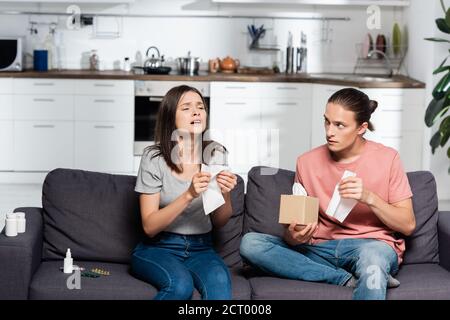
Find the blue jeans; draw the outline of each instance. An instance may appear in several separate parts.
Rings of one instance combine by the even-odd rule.
[[[226,300],[231,299],[231,278],[227,267],[222,260],[213,249],[211,233],[199,235],[182,235],[173,233],[163,232],[153,238],[144,240],[133,251],[131,262],[132,272],[139,278],[155,286],[159,291],[154,300],[184,300],[191,299],[194,287],[200,292],[202,299],[217,300]]]
[[[251,232],[244,235],[240,249],[241,256],[252,265],[267,273],[285,278],[334,284],[344,286],[353,274],[357,279],[355,288],[353,292],[353,300],[385,300],[387,284],[389,274],[395,275],[398,271],[397,255],[393,248],[384,242],[373,239],[347,239],[326,241],[318,244],[303,244],[295,246],[289,246],[283,239],[271,235]]]

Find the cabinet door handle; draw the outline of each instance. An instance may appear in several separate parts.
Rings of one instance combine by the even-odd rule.
[[[246,103],[244,102],[227,102],[224,104],[229,105],[246,105]]]
[[[113,129],[116,127],[112,125],[95,125],[94,128],[97,129]]]
[[[151,96],[153,97],[149,97],[149,101],[152,102],[160,102],[164,99],[161,97],[155,97]]]
[[[37,82],[39,83],[35,83],[32,85],[37,86],[54,86],[54,83],[50,82]]]
[[[116,101],[113,99],[95,99],[94,102],[97,103],[113,103]]]
[[[55,125],[33,125],[34,128],[55,128]]]
[[[116,85],[112,84],[98,83],[95,83],[94,86],[97,87],[113,87]]]
[[[244,86],[227,86],[226,89],[246,89],[246,87]]]
[[[299,88],[293,87],[277,87],[277,90],[296,90]]]
[[[33,101],[38,102],[54,102],[54,99],[46,98],[34,98]]]
[[[277,105],[284,106],[295,106],[298,104],[295,102],[280,102],[278,103],[277,104]]]

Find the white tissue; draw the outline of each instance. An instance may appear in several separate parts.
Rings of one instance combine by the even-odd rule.
[[[209,182],[207,190],[202,193],[202,197],[203,207],[206,215],[207,215],[225,203],[225,201],[219,186],[217,182],[216,177],[219,172],[223,170],[227,170],[228,168],[222,165],[209,165],[202,164],[201,171],[204,172],[209,172],[211,175],[210,182]]]
[[[292,187],[292,191],[293,195],[298,195],[307,196],[307,193],[305,189],[302,185],[302,184],[295,182]]]
[[[341,199],[338,189],[339,182],[335,187],[334,192],[326,211],[328,215],[333,217],[342,223],[356,204],[358,200],[352,199]],[[356,173],[346,170],[345,170],[341,180],[349,177],[356,176]]]

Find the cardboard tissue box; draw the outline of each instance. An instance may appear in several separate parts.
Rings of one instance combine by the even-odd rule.
[[[280,202],[279,223],[284,224],[290,224],[294,221],[301,225],[306,225],[310,223],[318,222],[319,203],[319,199],[314,197],[307,196],[306,190],[304,189],[302,185],[298,183],[294,183],[293,188],[293,195],[281,195]]]

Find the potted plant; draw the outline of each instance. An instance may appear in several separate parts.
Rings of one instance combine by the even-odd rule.
[[[450,56],[450,53],[442,62],[437,69],[434,70],[433,74],[438,74],[445,73],[434,88],[432,94],[433,98],[427,108],[425,116],[425,122],[428,127],[433,126],[437,121],[441,121],[438,130],[432,137],[430,141],[430,145],[432,149],[433,155],[437,147],[444,147],[450,138],[450,115],[445,116],[448,112],[450,108],[450,64],[445,64]],[[445,18],[440,18],[435,20],[437,26],[440,31],[446,34],[450,34],[450,8],[446,9],[443,0],[440,0],[442,8],[444,12]],[[443,38],[426,38],[425,40],[450,44],[450,40]],[[447,150],[447,155],[450,159],[450,145]],[[448,171],[450,175],[450,165]]]

